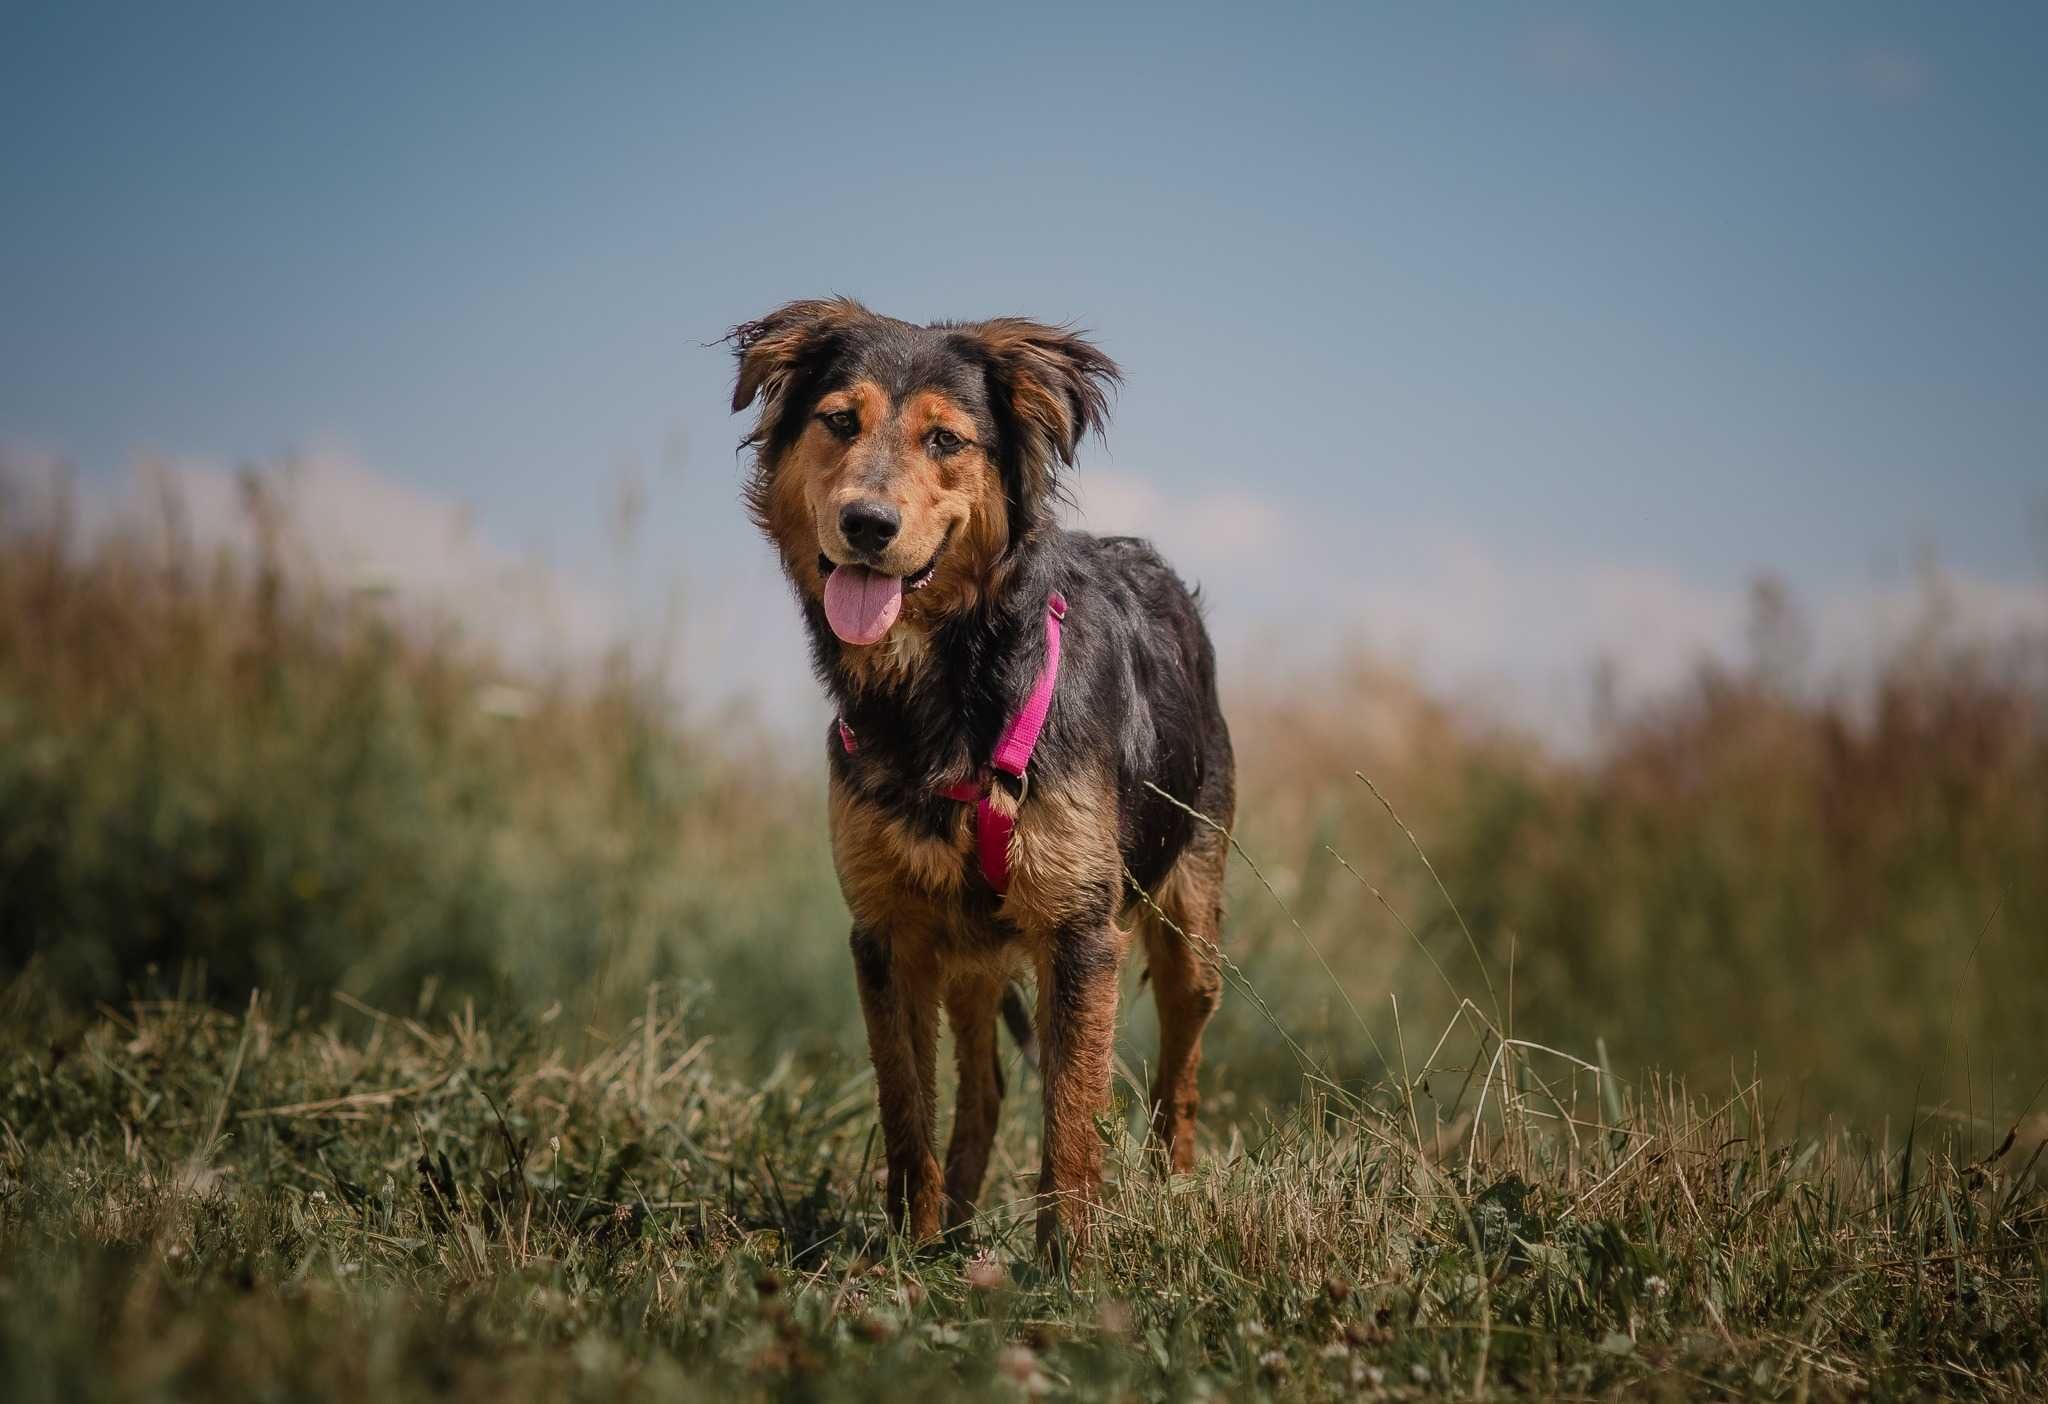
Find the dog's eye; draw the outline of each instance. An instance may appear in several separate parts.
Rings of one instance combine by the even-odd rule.
[[[839,410],[821,414],[817,417],[833,433],[843,438],[851,438],[858,430],[858,416],[852,410]]]
[[[931,431],[930,442],[932,447],[938,454],[950,454],[964,447],[967,441],[960,435],[948,429],[938,428]]]

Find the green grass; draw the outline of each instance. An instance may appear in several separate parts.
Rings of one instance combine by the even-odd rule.
[[[1440,1102],[1386,1087],[1362,1097],[1314,1087],[1300,1104],[1214,1128],[1197,1173],[1166,1183],[1131,1136],[1130,1086],[1104,1126],[1113,1150],[1098,1250],[1070,1274],[1047,1273],[1030,1256],[1035,1083],[1017,1064],[988,1200],[971,1242],[916,1251],[883,1233],[869,1075],[852,1056],[836,1070],[737,1078],[686,1009],[651,991],[645,1016],[568,1058],[561,1021],[343,1010],[328,1019],[140,1000],[83,1020],[47,1009],[27,984],[9,995],[0,1054],[0,1370],[12,1401],[173,1398],[912,1397],[1037,1393],[1087,1399],[1470,1394],[1906,1398],[1932,1394],[2038,1397],[2048,1385],[2048,1197],[2016,1148],[1969,1165],[1929,1134],[1889,1148],[1823,1128],[1789,1136],[1771,1122],[1772,1089],[1751,1083],[1696,1097],[1664,1085],[1629,1089],[1536,1053],[1503,1061],[1455,1098],[1459,1069],[1420,1076]],[[1468,1127],[1482,1084],[1492,1095],[1474,1141]]]

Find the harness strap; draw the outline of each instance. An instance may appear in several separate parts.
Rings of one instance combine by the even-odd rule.
[[[1028,792],[1027,770],[1050,710],[1061,659],[1061,627],[1068,609],[1064,595],[1054,591],[1047,600],[1045,665],[1020,710],[1007,721],[991,756],[990,767],[1027,783],[1018,803]],[[991,803],[992,782],[985,778],[958,781],[938,791],[944,798],[976,805],[976,847],[981,872],[998,896],[1007,892],[1010,875],[1008,848],[1014,829],[1014,819]],[[857,750],[857,738],[843,717],[835,720],[842,749],[849,755]]]
[[[999,737],[991,757],[992,767],[1016,778],[1023,779],[1048,715],[1055,688],[1061,659],[1062,627],[1067,608],[1063,595],[1054,591],[1047,600],[1045,664],[1031,692],[1016,715],[1012,717]]]

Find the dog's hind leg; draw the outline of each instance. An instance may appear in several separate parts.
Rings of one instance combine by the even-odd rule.
[[[1005,983],[999,978],[977,973],[956,977],[947,990],[946,1007],[954,1038],[958,1078],[957,1104],[945,1163],[946,1226],[951,1231],[971,1220],[985,1177],[1004,1095],[997,1035],[998,1008],[1005,996]]]
[[[937,983],[921,964],[897,959],[887,938],[856,925],[850,941],[877,1084],[879,1108],[887,1159],[887,1208],[892,1226],[920,1241],[938,1233],[941,1189],[939,1170],[932,1148],[935,1134]]]
[[[1154,896],[1160,910],[1138,904],[1160,1030],[1159,1060],[1151,1088],[1152,1131],[1174,1172],[1192,1169],[1202,1035],[1222,996],[1222,972],[1215,948],[1221,937],[1224,871],[1228,850],[1221,836],[1206,829],[1197,832]]]

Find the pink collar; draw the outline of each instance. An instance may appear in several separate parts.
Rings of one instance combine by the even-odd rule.
[[[1061,655],[1061,627],[1067,613],[1067,602],[1058,591],[1047,596],[1046,663],[1020,710],[1005,725],[991,754],[990,767],[1020,781],[1019,805],[1028,792],[1027,769],[1047,718],[1057,681]],[[1014,827],[1014,818],[995,807],[990,800],[991,781],[986,775],[957,782],[939,791],[946,798],[975,804],[977,850],[982,873],[996,894],[1006,893],[1010,876],[1008,847]],[[845,753],[854,754],[858,740],[842,717],[835,723]]]

